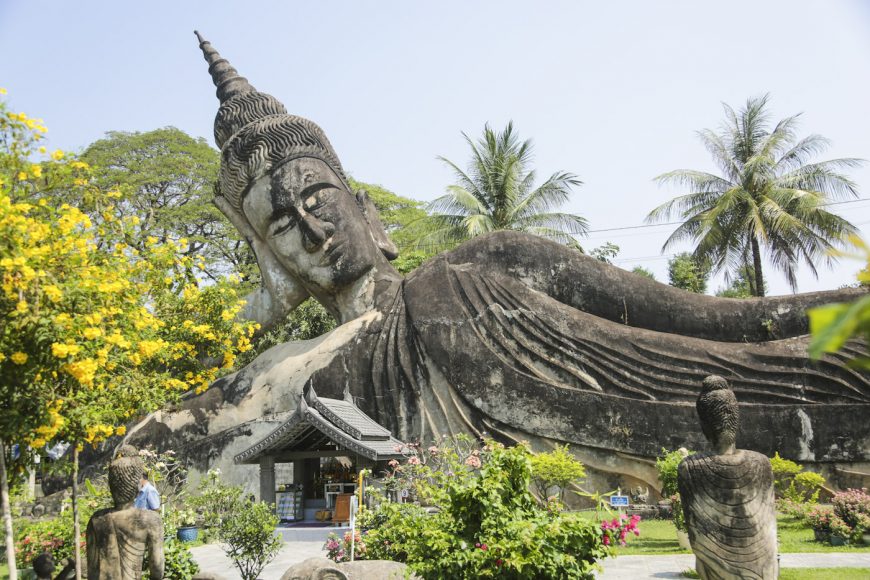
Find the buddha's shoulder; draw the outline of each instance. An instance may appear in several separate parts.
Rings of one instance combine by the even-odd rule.
[[[771,471],[770,461],[768,457],[758,452],[749,450],[739,449],[734,453],[721,455],[713,453],[700,453],[687,456],[678,467],[678,472],[687,474],[700,468],[708,469],[713,468],[719,469],[738,468],[742,470],[753,468],[763,471]]]
[[[564,254],[564,258],[589,259],[575,250],[547,239],[527,233],[506,230],[493,232],[476,237],[463,243],[451,250],[441,253],[425,262],[406,277],[408,281],[426,278],[436,273],[442,273],[448,269],[471,270],[481,273],[510,273],[516,268],[533,264],[540,265],[542,260],[551,261],[558,258]]]

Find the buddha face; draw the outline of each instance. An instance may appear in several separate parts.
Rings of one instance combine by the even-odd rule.
[[[255,181],[243,202],[243,212],[255,230],[266,243],[283,266],[315,294],[332,294],[352,284],[368,272],[377,262],[379,251],[369,231],[369,226],[356,200],[329,165],[318,158],[302,157],[283,164],[271,174]]]

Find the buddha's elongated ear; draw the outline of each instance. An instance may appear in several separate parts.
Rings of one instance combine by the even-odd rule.
[[[359,190],[356,194],[356,200],[368,224],[372,237],[381,251],[388,260],[393,260],[397,258],[399,253],[397,248],[393,241],[389,238],[381,221],[376,207],[365,190]]]

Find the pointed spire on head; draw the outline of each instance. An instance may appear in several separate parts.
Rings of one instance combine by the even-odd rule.
[[[256,90],[245,78],[239,75],[237,70],[213,48],[210,42],[204,39],[198,31],[194,31],[199,41],[199,46],[209,67],[209,72],[217,89],[216,93],[221,103],[226,102],[230,97]]]

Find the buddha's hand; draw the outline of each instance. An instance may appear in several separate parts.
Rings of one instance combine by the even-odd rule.
[[[215,204],[246,240],[254,252],[261,275],[263,288],[268,296],[253,295],[248,297],[248,304],[245,309],[248,318],[257,320],[264,327],[270,326],[297,306],[308,297],[308,293],[302,286],[280,263],[272,251],[251,225],[247,218],[239,212],[222,196],[216,195],[214,199]]]

